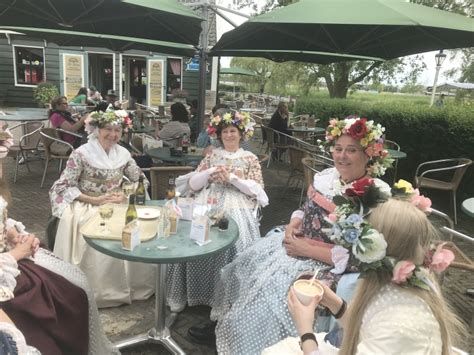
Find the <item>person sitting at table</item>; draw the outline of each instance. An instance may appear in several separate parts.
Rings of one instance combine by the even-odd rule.
[[[104,334],[93,294],[83,273],[76,267],[63,261],[49,251],[39,247],[39,240],[32,234],[27,233],[23,224],[7,217],[7,207],[12,198],[4,181],[0,179],[0,308],[7,314],[21,333],[15,331],[17,339],[26,338],[26,343],[38,349],[44,354],[58,355],[67,353],[74,354],[111,354],[117,352]],[[19,349],[19,354],[25,354]],[[11,325],[10,330],[14,330]]]
[[[348,189],[356,189],[370,176],[379,176],[384,174],[386,168],[391,162],[382,146],[384,127],[364,118],[350,117],[343,120],[332,119],[326,131],[327,143],[332,153],[335,167],[326,169],[314,176],[313,184],[308,187],[307,199],[303,206],[292,214],[289,224],[285,227],[274,227],[267,235],[241,254],[222,271],[220,284],[215,295],[211,318],[218,321],[216,330],[217,348],[220,353],[236,353],[254,354],[259,353],[267,346],[291,334],[294,330],[285,302],[288,288],[302,271],[318,269],[318,279],[326,280],[332,288],[336,287],[342,275],[329,271],[335,266],[342,272],[357,272],[351,263],[345,268],[338,263],[337,252],[332,242],[322,231],[326,224],[325,219],[334,209],[333,197]],[[189,332],[203,339],[213,339],[212,329],[210,323],[205,329],[191,328]],[[378,179],[373,179],[374,183],[386,194],[390,194],[390,186]],[[267,324],[279,323],[279,327],[268,327]]]
[[[94,110],[95,111],[100,111],[104,112],[109,109],[113,110],[122,108],[121,107],[121,103],[118,101],[118,97],[115,90],[111,89],[110,88],[107,92],[105,102],[104,100],[99,102]]]
[[[64,130],[76,133],[81,135],[84,134],[84,123],[87,116],[85,115],[80,118],[81,119],[76,120],[67,109],[68,107],[67,96],[56,96],[51,102],[51,108],[49,111],[49,119],[51,123],[54,128],[60,128]],[[82,138],[77,137],[77,136],[61,132],[60,133],[61,139],[71,144],[75,149],[82,143]]]
[[[200,131],[198,125],[198,101],[196,100],[192,100],[190,107],[190,116],[188,125],[189,125],[191,133],[190,135],[190,139],[192,143],[196,142],[197,137]]]
[[[223,217],[231,218],[237,223],[239,230],[239,239],[230,249],[201,261],[170,265],[168,276],[168,303],[173,311],[180,311],[187,305],[211,305],[215,287],[218,280],[221,268],[233,260],[237,254],[243,251],[260,238],[257,208],[268,205],[268,198],[264,190],[261,168],[258,159],[254,154],[239,147],[241,140],[250,138],[253,132],[253,126],[248,115],[226,110],[219,110],[211,120],[209,131],[215,131],[224,148],[215,148],[212,153],[204,158],[195,171],[180,177],[176,181],[178,191],[194,198],[195,203],[205,205],[210,201],[211,205],[210,217],[216,220]]]
[[[96,87],[92,85],[89,87],[88,96],[88,101],[96,105],[102,101],[103,99],[101,95],[100,91],[98,91]]]
[[[171,147],[177,147],[181,138],[186,134],[189,138],[191,132],[190,128],[188,124],[189,118],[188,112],[185,106],[181,102],[177,102],[172,104],[170,108],[171,116],[171,121],[164,125],[162,129],[157,131],[156,135],[159,139],[163,140],[164,144]]]
[[[152,294],[154,289],[153,266],[120,260],[107,256],[95,250],[87,244],[80,231],[80,227],[98,211],[97,206],[105,204],[119,204],[124,202],[124,196],[120,188],[121,184],[125,177],[136,183],[140,176],[144,176],[129,152],[118,144],[124,130],[130,128],[131,122],[125,110],[92,113],[86,121],[86,130],[90,133],[88,143],[73,151],[60,177],[53,185],[50,191],[50,199],[52,207],[52,215],[59,219],[54,248],[55,254],[80,268],[86,275],[95,294],[98,307],[107,307],[147,298]],[[145,179],[147,186],[149,181]]]
[[[74,98],[70,100],[70,104],[73,105],[85,105],[87,102],[87,97],[88,99],[87,93],[88,95],[87,88],[85,87],[81,87],[78,92]]]
[[[288,130],[289,126],[289,114],[288,107],[286,102],[281,101],[278,105],[276,110],[272,116],[268,125],[271,128],[276,131],[290,136],[293,134]],[[275,133],[275,142],[284,145],[288,144],[287,137],[279,134]],[[277,155],[277,151],[272,152],[272,159],[274,159],[282,154],[286,149],[282,148],[278,148],[279,150]]]
[[[264,350],[263,355],[301,353],[301,348],[305,355],[316,354],[453,354],[451,346],[459,343],[464,332],[461,322],[445,302],[435,275],[448,267],[454,256],[450,250],[443,249],[441,244],[434,251],[429,245],[439,239],[435,229],[424,213],[411,202],[406,200],[391,199],[370,210],[368,220],[376,234],[380,234],[385,242],[379,249],[386,249],[380,255],[381,263],[376,264],[359,279],[355,295],[349,306],[324,283],[318,282],[324,291],[322,297],[317,296],[306,306],[300,303],[292,286],[288,295],[288,307],[295,324],[298,336],[301,337],[302,348],[298,344],[298,338],[288,338]],[[342,343],[339,350],[324,341],[324,334],[313,335],[317,305],[325,306],[332,314],[337,314],[342,328]],[[368,254],[363,251],[354,253],[355,248],[345,247],[351,258],[360,258],[368,264],[364,256]],[[339,215],[338,220],[344,219]]]

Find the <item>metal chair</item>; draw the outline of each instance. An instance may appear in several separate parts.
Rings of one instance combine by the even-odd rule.
[[[304,167],[304,178],[306,187],[313,185],[314,175],[327,168],[333,167],[334,163],[332,159],[327,157],[323,155],[314,154],[307,157],[302,158],[302,163]],[[300,205],[302,199],[300,197]]]
[[[141,169],[144,171],[150,171],[151,193],[151,199],[155,200],[160,199],[164,199],[166,196],[166,191],[170,177],[177,177],[188,173],[194,170],[194,167],[190,166],[174,166],[170,167],[152,167],[148,169]]]
[[[42,128],[40,132],[41,138],[44,148],[46,160],[41,183],[41,188],[43,187],[50,159],[51,160],[59,160],[58,175],[62,172],[62,163],[64,159],[68,159],[70,154],[74,149],[70,143],[64,141],[59,138],[59,132],[54,128]]]
[[[417,168],[415,174],[414,183],[415,187],[442,190],[447,191],[451,191],[454,211],[454,223],[457,224],[456,192],[466,170],[472,164],[472,160],[465,158],[457,158],[453,159],[445,159],[421,163]],[[425,177],[429,174],[435,174],[441,172],[445,172],[449,170],[452,174],[451,180],[442,180]]]
[[[394,141],[393,141],[386,139],[385,138],[384,143],[385,148],[394,150],[399,151],[400,151],[400,145]],[[394,163],[392,168],[393,170],[393,183],[395,183],[396,182],[397,170],[398,163],[398,159],[394,159]]]
[[[302,199],[303,193],[305,189],[304,170],[304,166],[301,160],[310,154],[306,150],[292,146],[288,146],[288,153],[290,165],[290,174],[287,181],[283,195],[285,195],[288,188],[291,180],[297,180],[301,182],[302,186],[300,196],[300,205]]]
[[[276,141],[275,138],[275,134],[279,137],[280,132],[278,132],[269,127],[265,126],[262,125],[262,135],[265,137],[267,145],[265,153],[272,155],[273,150],[276,150],[277,157],[279,160],[280,156],[280,150],[283,149],[287,148],[287,145],[285,144],[278,143],[278,137]],[[271,159],[269,159],[267,165],[267,169],[270,165]]]
[[[25,164],[29,172],[31,172],[29,164],[32,161],[40,159],[39,153],[40,151],[40,130],[44,127],[44,123],[36,122],[22,122],[10,128],[11,131],[18,128],[22,129],[23,134],[17,144],[12,145],[9,149],[8,155],[14,158],[16,162],[15,165],[14,181],[16,184],[18,171],[18,167],[21,163]]]
[[[270,156],[267,154],[258,154],[257,156],[260,164],[261,166],[270,159]]]

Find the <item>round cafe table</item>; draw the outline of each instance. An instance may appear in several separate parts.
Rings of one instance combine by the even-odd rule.
[[[294,132],[307,134],[310,133],[324,133],[325,131],[325,129],[320,127],[291,127],[293,128],[288,128],[288,131]]]
[[[93,248],[104,254],[123,260],[155,264],[157,265],[155,297],[155,326],[146,333],[131,337],[115,343],[116,348],[120,349],[148,342],[160,343],[174,354],[186,354],[172,338],[167,324],[172,324],[177,314],[175,313],[170,314],[170,319],[166,321],[166,288],[167,264],[196,261],[223,251],[230,247],[237,241],[239,233],[237,224],[230,218],[228,231],[220,231],[214,227],[210,227],[209,239],[213,241],[203,246],[198,246],[190,237],[191,222],[180,220],[178,226],[177,234],[172,235],[168,238],[160,239],[154,238],[139,245],[132,251],[122,249],[121,240],[109,240],[95,239],[84,236],[87,243]],[[162,205],[164,201],[148,201],[146,205]]]

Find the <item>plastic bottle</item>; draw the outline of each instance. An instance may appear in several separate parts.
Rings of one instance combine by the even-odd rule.
[[[136,197],[135,196],[135,201],[137,205],[144,205],[145,203],[146,195],[145,188],[143,180],[143,176],[140,176],[139,179],[138,185],[135,193]]]
[[[129,205],[127,209],[126,214],[125,223],[126,225],[137,218],[138,217],[137,212],[135,205],[135,195],[133,194],[132,193],[129,197]]]

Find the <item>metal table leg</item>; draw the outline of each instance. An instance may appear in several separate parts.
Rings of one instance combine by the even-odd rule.
[[[130,338],[114,343],[114,344],[119,350],[124,348],[149,342],[161,344],[174,354],[181,355],[185,355],[185,353],[176,342],[172,339],[169,328],[174,321],[176,314],[171,314],[168,323],[166,317],[166,282],[167,264],[158,264],[157,269],[155,289],[155,327],[151,329],[146,333],[130,337]]]

